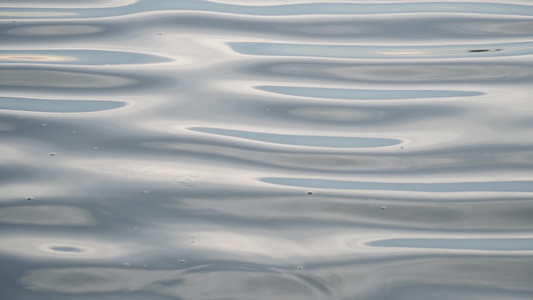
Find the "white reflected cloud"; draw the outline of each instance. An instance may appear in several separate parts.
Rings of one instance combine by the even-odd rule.
[[[128,78],[108,75],[58,71],[34,70],[5,70],[0,72],[0,86],[15,86],[38,87],[74,88],[106,88],[126,86],[137,84],[139,80]]]
[[[24,36],[53,36],[72,35],[76,35],[89,34],[96,33],[104,31],[103,27],[84,25],[44,25],[42,26],[29,26],[19,27],[7,30],[6,33],[11,35]]]
[[[79,260],[96,260],[109,259],[122,256],[131,253],[134,248],[128,244],[115,242],[107,240],[97,240],[89,238],[83,239],[67,237],[52,237],[21,235],[0,236],[0,254],[20,257],[31,260],[36,259],[40,260],[44,259]]]
[[[21,8],[25,7],[34,8],[66,8],[70,9],[75,8],[94,8],[115,7],[131,5],[138,2],[140,0],[78,0],[74,1],[66,0],[50,0],[46,1],[30,0],[18,0],[5,3],[2,1],[2,7],[14,7]]]
[[[23,11],[19,12],[0,12],[0,16],[7,17],[48,17],[46,18],[53,17],[60,17],[73,16],[77,15],[77,13],[67,12],[52,12],[26,11]]]
[[[69,206],[51,205],[40,205],[38,206],[28,206],[6,207],[0,209],[0,223],[22,224],[35,225],[63,225],[86,226],[96,225],[97,221],[88,212],[83,209]]]
[[[64,56],[54,55],[50,55],[28,54],[20,54],[15,53],[11,54],[0,54],[0,61],[5,61],[9,62],[13,61],[17,62],[21,61],[28,62],[60,62],[71,61],[75,61],[78,59],[75,57]]]

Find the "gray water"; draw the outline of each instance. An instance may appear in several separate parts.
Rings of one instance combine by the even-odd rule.
[[[0,300],[73,299],[245,299],[478,300],[533,299],[533,4],[530,0],[440,1],[354,1],[134,0],[0,0]]]

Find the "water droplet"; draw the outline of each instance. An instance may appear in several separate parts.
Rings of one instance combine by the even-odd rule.
[[[181,259],[183,260],[179,260],[179,263],[183,264],[184,262],[185,264],[185,260]]]
[[[129,263],[125,263],[122,265],[126,268],[127,268],[131,265]]]
[[[314,195],[314,192],[310,191],[309,192],[308,190],[307,195]]]
[[[34,200],[34,197],[30,196],[25,199],[27,200]]]
[[[50,151],[49,156],[56,156],[56,153],[55,152],[51,152]]]
[[[303,270],[303,266],[299,266],[298,265],[297,270]]]
[[[382,206],[379,208],[383,209],[386,209],[386,206]]]

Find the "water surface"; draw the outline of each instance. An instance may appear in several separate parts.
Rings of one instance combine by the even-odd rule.
[[[339,1],[300,0],[290,1],[192,0],[90,0],[72,1],[0,0],[0,203],[0,286],[3,299],[365,299],[369,300],[486,299],[532,300],[533,294],[533,84],[533,4],[527,0],[447,1]]]

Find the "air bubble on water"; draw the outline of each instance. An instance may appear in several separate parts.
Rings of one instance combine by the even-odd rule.
[[[297,270],[303,270],[303,266],[299,266],[298,265]]]
[[[25,199],[27,200],[34,200],[34,197],[30,196]]]
[[[307,191],[307,193],[305,194],[310,195],[314,195],[314,192],[312,191]]]
[[[127,268],[131,265],[129,263],[125,263],[122,265],[126,268]]]
[[[185,264],[185,260],[181,259],[180,261],[179,259],[179,263],[183,264],[184,262]]]

